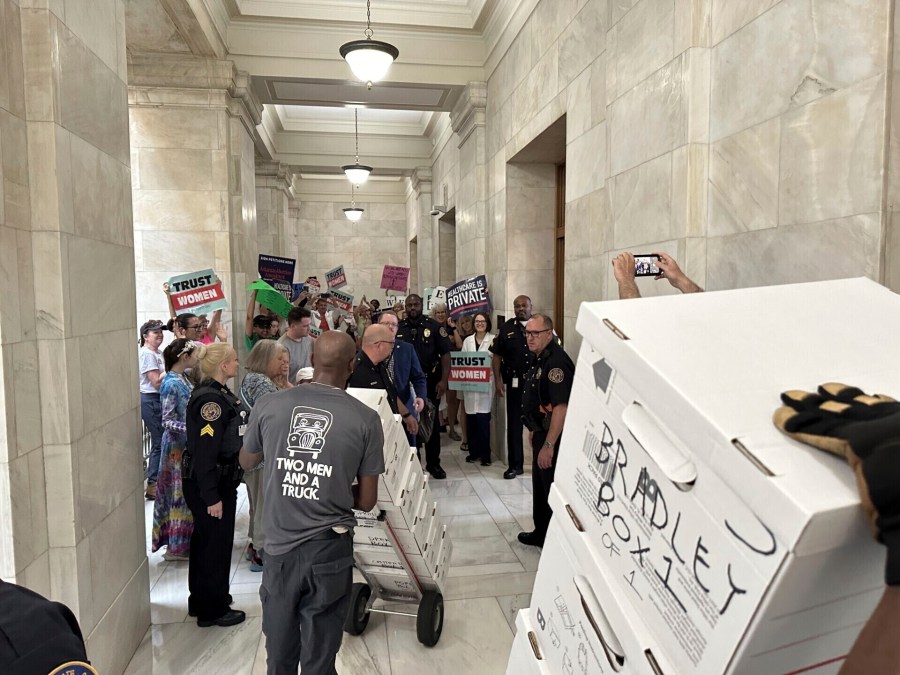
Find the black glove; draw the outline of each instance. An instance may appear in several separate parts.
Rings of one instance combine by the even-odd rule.
[[[785,405],[776,410],[773,416],[774,425],[792,438],[845,458],[855,473],[862,503],[877,540],[885,544],[888,550],[885,577],[887,585],[900,585],[900,402],[883,395],[869,396],[857,388],[838,383],[828,383],[820,386],[817,393],[794,390],[781,393],[781,399]]]

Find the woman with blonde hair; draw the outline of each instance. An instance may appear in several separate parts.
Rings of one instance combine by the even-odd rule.
[[[251,410],[257,401],[265,395],[293,386],[288,380],[290,361],[289,352],[280,342],[269,340],[261,340],[255,344],[248,357],[246,364],[247,371],[240,388],[240,394],[247,411]],[[264,549],[265,538],[262,522],[263,506],[262,463],[257,467],[244,474],[244,481],[247,487],[249,506],[249,543],[244,556],[250,563],[250,571],[261,572],[263,568],[262,554]]]
[[[214,343],[196,348],[202,381],[193,391],[186,412],[187,441],[182,463],[184,496],[193,515],[194,525],[190,548],[188,612],[197,618],[199,627],[235,625],[245,620],[245,612],[230,609],[229,574],[234,535],[237,488],[243,473],[238,463],[238,454],[242,444],[241,433],[249,415],[240,400],[227,386],[228,381],[236,376],[239,364],[235,350],[227,343]]]

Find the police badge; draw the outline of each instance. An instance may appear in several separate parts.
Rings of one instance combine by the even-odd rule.
[[[427,328],[423,330],[423,335],[425,338],[429,338],[431,334],[431,330]]]

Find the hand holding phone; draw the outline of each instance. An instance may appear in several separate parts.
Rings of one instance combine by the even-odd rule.
[[[661,256],[654,254],[638,254],[634,256],[635,262],[635,277],[655,277],[661,274],[661,270],[658,264]]]

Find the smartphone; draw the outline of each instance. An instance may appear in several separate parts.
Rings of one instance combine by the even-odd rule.
[[[660,259],[659,255],[651,254],[643,254],[641,255],[635,255],[635,276],[639,277],[656,276],[662,272],[657,264]]]

